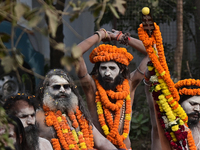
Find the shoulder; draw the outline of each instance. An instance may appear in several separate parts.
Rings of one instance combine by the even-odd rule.
[[[39,137],[39,144],[40,150],[48,150],[46,149],[50,150],[53,150],[51,143],[46,139],[41,137]]]

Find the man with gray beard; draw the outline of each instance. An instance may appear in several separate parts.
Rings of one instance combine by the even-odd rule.
[[[117,149],[112,143],[103,136],[102,136],[91,122],[89,113],[84,104],[84,102],[78,91],[76,86],[73,81],[65,71],[60,69],[53,69],[48,72],[44,80],[37,93],[37,97],[41,102],[42,109],[38,110],[36,116],[36,120],[39,126],[39,130],[40,136],[45,138],[49,140],[52,144],[54,149],[61,149],[65,150],[70,149],[93,149],[95,148],[104,150],[111,149],[109,150]]]
[[[19,118],[24,126],[25,132],[26,141],[28,146],[27,150],[52,150],[52,147],[49,141],[43,138],[39,137],[38,133],[38,129],[36,125],[35,118],[36,110],[37,106],[37,102],[35,98],[34,97],[36,96],[29,96],[23,93],[18,93],[17,95],[13,95],[6,98],[4,106],[3,106],[6,111],[7,114],[9,115],[13,115]]]

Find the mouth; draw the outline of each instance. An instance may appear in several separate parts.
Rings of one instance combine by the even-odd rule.
[[[192,118],[196,120],[199,119],[199,115],[198,114],[194,114],[193,116],[192,114]]]
[[[62,95],[58,98],[66,98],[66,95]]]

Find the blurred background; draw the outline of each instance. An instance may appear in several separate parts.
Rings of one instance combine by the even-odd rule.
[[[79,83],[72,65],[77,62],[79,54],[74,46],[91,35],[97,30],[102,27],[109,31],[114,28],[115,29],[131,33],[132,37],[138,38],[137,30],[142,20],[142,16],[141,11],[143,7],[149,7],[153,19],[160,27],[163,39],[165,54],[169,69],[174,82],[186,78],[200,78],[200,16],[200,1],[198,0],[113,0],[76,0],[72,1],[68,0],[20,0],[16,1],[4,0],[0,0],[0,59],[1,63],[0,72],[0,96],[2,104],[5,96],[22,91],[34,94],[35,90],[47,71],[52,68],[63,68],[63,64],[78,85]],[[151,126],[149,113],[149,109],[144,92],[144,84],[141,83],[136,92],[133,108],[133,115],[131,123],[131,130],[130,135],[133,150],[150,150],[151,140]],[[136,69],[144,55],[139,54],[135,49],[127,46],[128,51],[132,53],[134,58],[129,67],[131,71]],[[89,73],[93,66],[89,61],[89,55],[94,47],[92,47],[84,56]],[[71,53],[77,53],[76,57],[71,57]],[[4,122],[0,119],[0,126]],[[80,90],[84,98],[84,95],[81,88]],[[114,42],[110,44],[118,44]]]

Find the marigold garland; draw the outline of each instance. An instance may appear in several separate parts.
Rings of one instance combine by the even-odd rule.
[[[179,91],[179,94],[182,95],[192,95],[190,96],[200,95],[200,88],[194,89],[187,89],[187,86],[191,86],[193,85],[199,87],[200,87],[200,81],[198,78],[197,80],[193,79],[183,79],[185,80],[181,80],[176,83],[175,86]],[[183,87],[185,88],[182,88]]]
[[[152,82],[151,89],[153,91],[152,95],[157,104],[156,106],[158,113],[158,117],[160,121],[161,125],[164,129],[166,131],[165,134],[170,143],[173,148],[179,150],[185,149],[187,136],[188,133],[186,132],[184,127],[183,124],[187,122],[188,118],[185,112],[182,108],[178,103],[179,99],[180,99],[179,94],[177,90],[173,81],[171,80],[170,75],[164,54],[164,50],[162,42],[162,38],[161,33],[159,27],[155,22],[154,25],[155,29],[152,33],[151,37],[150,38],[144,29],[142,23],[138,29],[138,34],[141,41],[142,41],[151,60],[152,61],[148,63],[148,68],[151,75],[150,81]],[[193,144],[194,148],[190,146],[190,150],[197,148]]]
[[[126,139],[129,133],[129,127],[131,119],[131,111],[132,113],[131,105],[131,101],[129,89],[129,83],[127,79],[125,79],[121,85],[116,86],[117,92],[114,92],[110,90],[106,91],[103,88],[99,83],[97,79],[94,79],[97,87],[96,97],[96,101],[97,111],[99,119],[100,124],[107,138],[108,139],[115,145],[122,149],[127,149],[126,146],[123,141]],[[120,119],[120,113],[123,103],[124,98],[125,100],[125,117],[124,122],[123,133],[121,136],[118,131]],[[109,97],[115,98],[116,102],[115,104],[110,102]],[[110,111],[114,111],[114,118],[112,118],[111,113]]]
[[[52,145],[55,150],[61,150],[61,146],[66,150],[70,149],[71,150],[75,150],[80,149],[82,150],[93,149],[94,144],[92,132],[92,127],[89,125],[87,120],[82,116],[82,112],[80,111],[78,107],[77,107],[75,115],[72,111],[68,114],[69,118],[72,122],[72,127],[70,128],[66,119],[66,115],[64,114],[59,110],[55,112],[50,110],[47,106],[43,105],[43,109],[45,112],[45,117],[46,115],[45,121],[47,126],[53,126],[57,134],[58,138],[58,139],[55,138],[51,140]],[[75,130],[75,129],[79,127],[80,125],[80,130],[77,134]]]
[[[118,47],[107,44],[103,44],[99,46],[94,49],[91,53],[89,57],[91,62],[94,63],[98,62],[102,62],[113,61],[111,60],[118,62],[127,66],[128,66],[130,62],[133,58],[133,56],[128,52],[127,51],[125,48],[118,48]]]

